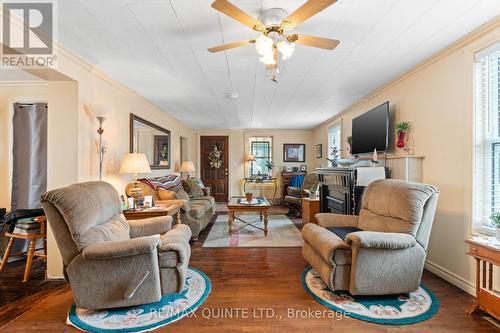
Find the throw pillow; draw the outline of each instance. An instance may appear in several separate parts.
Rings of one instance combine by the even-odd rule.
[[[185,200],[189,201],[190,199],[189,195],[183,190],[179,190],[179,191],[174,194],[176,194],[176,198],[180,200]]]
[[[200,186],[196,183],[189,179],[185,179],[187,180],[183,180],[183,185],[184,189],[189,196],[191,198],[203,197],[203,192]]]
[[[158,188],[157,190],[159,199],[162,200],[173,200],[177,199],[176,193],[172,191],[161,188]]]

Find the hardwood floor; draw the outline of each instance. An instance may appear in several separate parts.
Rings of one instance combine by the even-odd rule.
[[[434,318],[419,324],[395,327],[372,324],[349,318],[342,319],[289,317],[289,312],[323,310],[327,309],[311,299],[302,288],[299,278],[307,263],[302,259],[300,248],[201,248],[210,226],[200,236],[200,240],[193,245],[190,265],[205,272],[212,281],[212,291],[205,303],[197,310],[195,315],[157,330],[161,332],[331,332],[337,331],[362,332],[500,332],[498,326],[480,316],[469,316],[465,311],[474,298],[429,272],[424,272],[423,281],[439,298],[441,305],[439,312]],[[67,284],[59,282],[46,282],[36,286],[23,285],[12,280],[11,288],[25,294],[22,289],[41,289],[41,293],[10,299],[8,304],[0,308],[0,326],[4,332],[79,332],[65,324],[67,311],[72,303],[72,298]],[[8,287],[4,280],[8,278],[0,276],[1,293]],[[264,318],[260,315],[262,309],[267,309],[272,318]],[[284,209],[273,207],[272,214],[283,214]],[[249,311],[248,318],[242,318],[241,311]],[[22,275],[22,269],[19,273],[19,282]],[[227,311],[224,318],[222,311]]]

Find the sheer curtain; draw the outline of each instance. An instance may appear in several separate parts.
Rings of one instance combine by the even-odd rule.
[[[11,209],[29,209],[41,207],[40,200],[40,196],[46,191],[47,185],[47,116],[48,108],[46,103],[34,103],[32,104],[14,103],[13,128],[13,163]]]

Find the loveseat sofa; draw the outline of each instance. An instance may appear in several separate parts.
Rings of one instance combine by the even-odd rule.
[[[192,241],[196,241],[200,232],[204,230],[211,220],[215,212],[216,203],[214,197],[201,193],[195,196],[186,188],[186,184],[191,180],[182,180],[180,176],[174,175],[168,175],[170,176],[140,179],[138,185],[143,191],[143,195],[152,195],[156,204],[161,204],[170,200],[176,200],[185,203],[182,209],[181,218],[182,223],[190,227],[192,234]],[[177,193],[186,191],[189,196],[179,195],[175,198],[170,198],[166,199],[164,195],[163,191],[168,191]],[[130,188],[126,188],[127,196]]]

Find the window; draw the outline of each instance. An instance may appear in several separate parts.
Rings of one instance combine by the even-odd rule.
[[[493,227],[490,220],[491,213],[500,211],[500,108],[499,104],[500,96],[500,44],[476,54],[475,75],[475,110],[474,159],[474,211],[473,218],[474,232],[487,233],[493,233]]]
[[[272,137],[251,137],[249,140],[249,148],[250,154],[255,157],[255,161],[250,162],[250,175],[268,174],[272,167],[270,168],[272,164]]]
[[[338,124],[331,127],[328,130],[328,153],[327,155],[329,159],[333,159],[334,158],[333,154],[333,150],[334,146],[337,150],[341,150],[341,126],[342,125]]]

